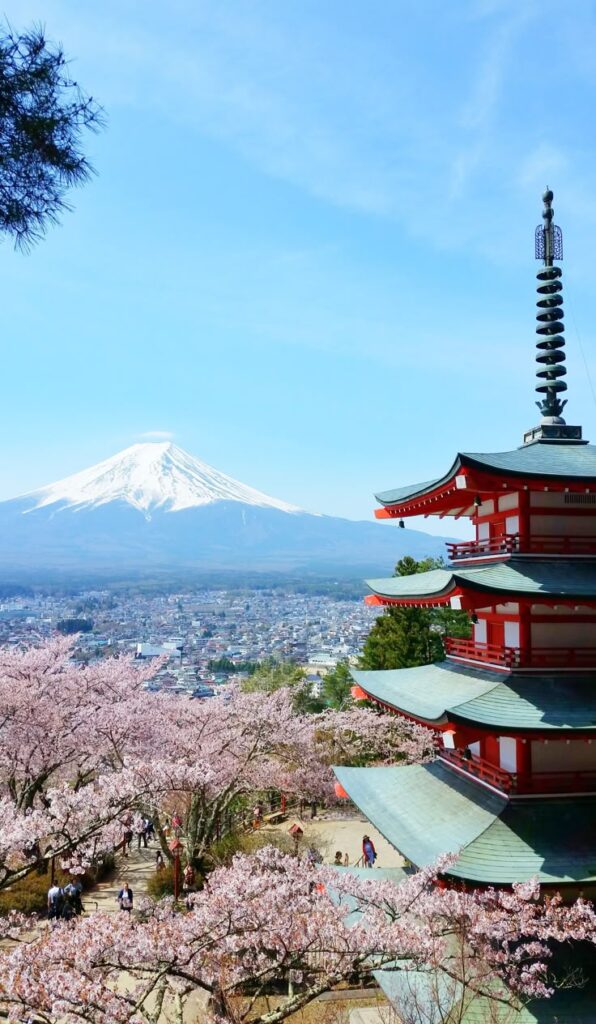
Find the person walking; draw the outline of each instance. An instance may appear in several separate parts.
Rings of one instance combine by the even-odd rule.
[[[129,912],[133,909],[133,892],[127,881],[124,881],[117,898],[120,909]]]
[[[159,849],[156,853],[156,871],[159,873],[165,869],[165,865],[162,854]]]
[[[64,893],[65,899],[72,908],[75,915],[80,916],[83,911],[81,896],[83,889],[82,884],[77,880],[76,882],[70,881],[64,888]]]
[[[63,890],[54,882],[48,890],[47,900],[48,920],[54,920],[60,918],[64,901],[63,896]]]
[[[373,842],[368,835],[364,834],[362,845],[364,865],[367,868],[372,868],[377,858],[377,854]]]
[[[144,847],[147,848],[147,839],[145,821],[143,818],[139,818],[135,825],[135,830],[137,837],[137,849],[140,850],[141,848],[141,843],[143,840]]]

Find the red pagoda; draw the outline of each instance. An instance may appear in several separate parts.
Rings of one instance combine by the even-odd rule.
[[[552,191],[544,192],[543,224],[536,229],[536,255],[543,263],[538,272],[537,349],[540,424],[526,433],[522,447],[497,454],[460,453],[443,477],[379,494],[377,517],[402,520],[419,514],[470,518],[475,534],[473,541],[448,545],[449,565],[422,574],[369,580],[371,605],[446,606],[468,612],[473,627],[471,639],[444,638],[445,658],[441,663],[391,671],[354,671],[360,694],[438,732],[440,751],[433,763],[398,767],[336,768],[336,776],[348,795],[387,840],[417,867],[431,864],[444,852],[459,853],[448,877],[474,886],[507,885],[537,876],[543,886],[571,896],[596,893],[596,447],[583,440],[581,427],[568,425],[562,417],[566,389],[561,275],[562,235],[553,221]]]

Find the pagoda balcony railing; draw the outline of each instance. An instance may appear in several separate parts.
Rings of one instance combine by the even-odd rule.
[[[596,792],[596,770],[585,770],[550,772],[536,772],[529,774],[521,774],[507,771],[477,756],[458,749],[454,750],[442,749],[439,754],[440,758],[470,777],[486,784],[509,796],[524,796],[565,793],[577,793]]]
[[[455,561],[463,559],[504,555],[511,554],[519,550],[519,534],[508,534],[502,536],[455,543],[446,543],[449,561]]]
[[[507,668],[513,668],[519,666],[520,651],[516,648],[487,643],[479,643],[471,639],[443,637],[443,645],[447,656],[453,658],[470,662]]]
[[[497,557],[516,553],[521,554],[585,556],[596,555],[596,535],[561,537],[535,534],[522,541],[519,534],[506,534],[500,537],[487,538],[464,542],[447,544],[449,561],[458,561],[467,559],[487,557]]]
[[[518,648],[478,642],[471,639],[444,637],[443,642],[446,655],[451,658],[485,666],[494,666],[507,669],[587,669],[596,668],[596,647],[535,647],[527,651],[522,651]]]
[[[505,793],[510,793],[514,787],[515,777],[505,770],[475,755],[466,755],[461,750],[442,749],[439,754],[440,758],[471,777],[487,784]]]

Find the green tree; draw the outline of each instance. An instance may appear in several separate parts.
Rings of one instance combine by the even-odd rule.
[[[372,670],[404,668],[427,664],[441,660],[444,656],[442,636],[447,634],[467,638],[471,631],[470,622],[466,613],[448,608],[410,608],[391,606],[378,618],[365,642],[360,662],[361,668]],[[442,561],[435,559],[426,559],[418,562],[407,555],[397,563],[394,575],[410,575],[444,567]]]
[[[351,699],[351,687],[355,684],[351,676],[349,667],[347,661],[342,661],[337,664],[333,670],[327,673],[323,680],[322,693],[326,704],[338,710],[344,709]]]
[[[242,682],[242,689],[246,692],[255,692],[259,691],[270,693],[284,687],[289,687],[293,689],[293,706],[297,714],[314,713],[324,710],[325,702],[312,694],[310,685],[307,681],[305,669],[294,662],[280,662],[270,659],[261,664],[252,675]]]
[[[93,169],[81,149],[81,140],[84,129],[96,130],[102,123],[102,112],[92,97],[85,95],[68,73],[67,64],[62,48],[47,42],[42,29],[36,27],[19,35],[9,29],[0,34],[0,231],[11,236],[16,246],[25,249],[43,236],[48,225],[57,222],[60,213],[69,208],[65,197],[68,190],[89,180]]]

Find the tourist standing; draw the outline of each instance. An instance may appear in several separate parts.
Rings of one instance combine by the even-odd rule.
[[[373,868],[377,855],[373,842],[368,835],[364,835],[362,845],[364,865],[367,868]]]
[[[133,892],[126,880],[119,892],[117,898],[120,909],[129,912],[133,909]]]

